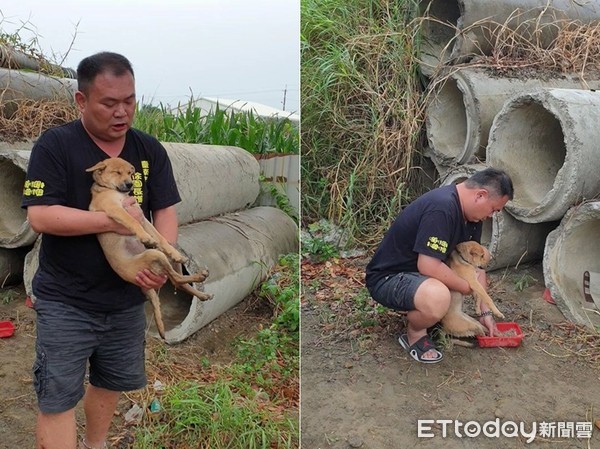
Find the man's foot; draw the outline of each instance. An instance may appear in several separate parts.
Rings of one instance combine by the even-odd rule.
[[[412,343],[409,342],[408,334],[402,334],[399,338],[399,342],[401,345],[413,359],[422,363],[439,363],[443,358],[443,354],[436,349],[430,336],[426,334],[422,336]]]

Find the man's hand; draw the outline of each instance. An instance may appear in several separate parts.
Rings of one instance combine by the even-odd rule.
[[[486,314],[479,317],[479,320],[482,325],[487,328],[488,333],[490,337],[497,336],[500,334],[497,328],[496,323],[492,315],[486,305],[482,304],[481,306],[482,310],[482,314]]]
[[[158,289],[164,285],[168,279],[166,275],[156,275],[151,271],[145,268],[145,270],[138,272],[135,279],[137,285],[146,290],[151,289]]]
[[[123,199],[122,203],[123,207],[127,212],[131,216],[137,220],[137,221],[142,222],[144,218],[144,215],[142,210],[137,203],[136,197],[128,196]]]

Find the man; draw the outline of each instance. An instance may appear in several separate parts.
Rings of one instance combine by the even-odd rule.
[[[36,434],[38,449],[74,449],[78,446],[74,408],[82,397],[86,422],[84,437],[78,448],[98,449],[106,447],[106,436],[121,392],[142,388],[146,383],[144,364],[145,327],[144,300],[140,288],[160,288],[167,280],[148,271],[138,273],[135,286],[124,281],[109,267],[95,234],[108,231],[130,234],[127,230],[108,218],[104,212],[88,212],[92,176],[84,170],[109,157],[120,157],[132,163],[136,170],[133,196],[124,200],[124,207],[139,202],[144,213],[169,242],[176,243],[177,233],[176,203],[180,201],[171,166],[165,150],[156,139],[131,128],[136,105],[134,74],[130,62],[119,54],[102,52],[83,59],[77,68],[78,88],[75,99],[81,114],[81,119],[44,132],[31,152],[22,205],[27,208],[28,219],[33,229],[43,234],[38,270],[32,283],[36,298],[37,326],[36,357],[33,369],[39,408]],[[134,218],[142,219],[139,208],[126,208]],[[89,386],[84,390],[84,378],[89,362]]]
[[[428,328],[436,324],[448,312],[451,289],[466,295],[472,293],[468,282],[454,273],[445,262],[458,243],[471,240],[480,241],[483,220],[500,211],[513,196],[513,186],[510,177],[503,171],[491,167],[476,173],[460,184],[440,187],[423,195],[407,206],[393,223],[366,269],[366,284],[371,295],[376,301],[389,308],[407,312],[408,325],[406,334],[400,336],[399,342],[415,360],[425,363],[437,363],[444,357],[435,347],[427,332]],[[482,315],[479,319],[492,336],[495,329],[495,323],[486,306],[482,304]],[[479,280],[485,285],[485,272],[479,272]]]

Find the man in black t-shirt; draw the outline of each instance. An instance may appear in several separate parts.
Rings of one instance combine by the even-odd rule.
[[[443,354],[436,349],[426,330],[437,323],[447,312],[450,302],[450,289],[466,295],[472,293],[468,282],[454,273],[445,262],[458,243],[471,240],[481,241],[481,222],[501,210],[513,196],[513,186],[510,178],[504,171],[488,168],[476,173],[460,184],[440,187],[423,195],[407,206],[396,219],[387,233],[366,269],[366,284],[371,295],[376,301],[389,308],[407,312],[408,325],[406,334],[400,335],[399,342],[415,360],[425,363],[435,363],[442,360]],[[492,335],[496,324],[484,306],[481,321]],[[480,280],[485,282],[485,273],[480,272]]]
[[[170,162],[164,147],[153,137],[131,128],[136,105],[134,74],[130,63],[124,56],[103,51],[82,60],[77,69],[78,87],[75,98],[81,114],[81,119],[44,132],[32,149],[24,188],[22,206],[27,208],[28,219],[33,229],[43,235],[39,258],[39,268],[33,280],[37,321],[36,357],[33,369],[34,385],[38,399],[37,445],[46,449],[75,449],[77,445],[77,430],[74,411],[76,405],[83,397],[86,421],[85,435],[78,448],[104,448],[107,433],[121,392],[142,388],[146,383],[144,360],[145,330],[144,298],[140,289],[160,288],[166,281],[166,276],[157,276],[148,270],[138,273],[135,285],[125,282],[109,266],[96,237],[100,232],[115,232],[128,235],[129,231],[109,218],[104,212],[90,212],[92,176],[86,169],[109,157],[120,157],[132,163],[136,170],[132,195],[124,200],[124,207],[138,202],[141,208],[125,208],[135,219],[142,220],[142,212],[171,244],[177,240],[177,220],[175,206],[180,200]],[[88,362],[90,384],[84,391],[84,379]]]

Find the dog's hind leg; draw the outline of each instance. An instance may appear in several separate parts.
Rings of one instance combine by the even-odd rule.
[[[148,290],[142,290],[147,299],[150,301],[153,308],[154,317],[158,332],[162,339],[165,339],[165,330],[160,307],[160,301],[157,292],[153,289]]]
[[[165,273],[171,282],[175,287],[195,296],[202,301],[212,299],[213,295],[201,292],[188,284],[196,282],[199,283],[204,281],[208,277],[209,273],[206,269],[194,274],[184,275],[180,272],[175,270],[165,255],[155,250],[148,250],[144,252],[148,255],[151,255],[152,259],[150,262],[151,270],[158,273]],[[181,264],[176,264],[178,270],[182,269]]]
[[[458,292],[451,291],[451,301],[449,309],[445,316],[441,320],[442,326],[445,332],[453,336],[460,337],[471,337],[479,335],[486,335],[485,327],[477,321],[462,311],[463,301],[463,295]]]

